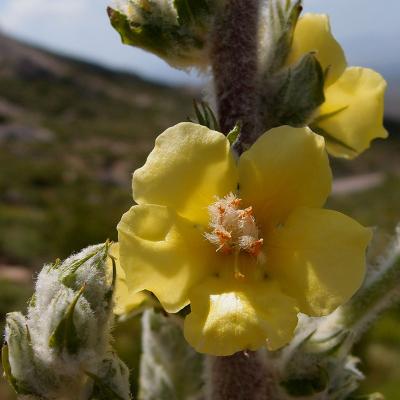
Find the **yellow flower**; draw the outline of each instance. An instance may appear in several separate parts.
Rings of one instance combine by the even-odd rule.
[[[305,14],[298,22],[294,34],[292,47],[288,59],[288,65],[293,64],[308,52],[316,52],[316,56],[322,67],[327,73],[325,84],[325,100],[310,126],[315,132],[324,135],[327,140],[327,150],[334,156],[353,158],[368,148],[372,140],[376,138],[387,138],[387,132],[383,126],[384,94],[387,84],[381,75],[370,69],[358,67],[348,67],[343,50],[331,34],[329,20],[326,15],[312,14]]]
[[[279,348],[291,340],[299,311],[315,316],[325,315],[350,298],[360,285],[364,275],[364,254],[371,232],[338,212],[320,209],[331,190],[331,175],[323,139],[307,128],[279,127],[266,133],[236,162],[231,152],[229,142],[223,134],[192,123],[181,123],[167,130],[157,138],[155,146],[144,166],[133,174],[133,198],[138,203],[125,214],[118,226],[121,264],[125,270],[127,283],[133,291],[149,290],[155,294],[167,312],[175,313],[190,304],[191,312],[186,318],[184,328],[185,337],[197,351],[217,355],[228,355],[244,349],[255,350],[265,345],[272,350]]]
[[[114,314],[119,315],[124,315],[128,314],[138,308],[142,305],[148,300],[148,296],[143,292],[138,293],[134,291],[129,291],[127,286],[125,272],[120,265],[119,258],[119,243],[112,243],[109,249],[109,255],[112,256],[108,258],[108,268],[111,270],[113,267],[112,258],[114,259],[116,268],[116,276],[114,300],[115,303],[114,308]]]

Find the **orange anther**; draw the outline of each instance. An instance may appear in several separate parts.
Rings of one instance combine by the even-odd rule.
[[[225,255],[231,254],[232,252],[232,248],[228,245],[226,243],[222,243],[216,250],[216,252],[220,252]]]
[[[228,231],[217,229],[215,229],[215,233],[221,241],[222,239],[227,240],[231,239],[231,235]]]
[[[248,248],[248,252],[252,255],[256,257],[260,254],[262,246],[263,246],[263,239],[261,238],[251,244],[249,250]]]
[[[239,214],[240,218],[251,217],[253,216],[253,209],[251,206],[243,210],[239,210]]]
[[[232,206],[236,208],[239,207],[242,201],[243,200],[239,198],[235,198],[230,202],[231,206]]]
[[[244,210],[246,214],[247,215],[252,216],[253,214],[253,210],[252,206],[247,207],[245,210]]]

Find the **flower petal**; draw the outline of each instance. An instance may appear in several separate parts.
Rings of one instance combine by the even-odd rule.
[[[126,281],[126,276],[125,272],[121,266],[119,260],[119,243],[113,243],[110,247],[109,251],[109,255],[114,258],[116,269],[116,277],[114,299],[115,304],[113,310],[116,315],[120,315],[127,314],[139,307],[148,299],[148,295],[143,292],[136,293],[138,292],[129,291]],[[111,271],[113,267],[112,259],[109,257],[107,261],[108,267]]]
[[[375,138],[387,138],[387,132],[383,126],[384,102],[384,94],[386,87],[386,83],[382,76],[371,69],[356,67],[346,68],[342,76],[332,85],[326,89],[325,94],[326,99],[320,110],[320,116],[314,124],[319,128],[328,133],[331,138],[338,140],[327,140],[327,149],[332,155],[352,158],[369,147],[371,141]],[[339,145],[341,141],[349,147]]]
[[[332,35],[328,16],[321,14],[305,14],[297,23],[294,33],[292,46],[287,63],[291,66],[307,53],[312,52],[316,52],[316,56],[324,71],[329,68],[329,70],[325,84],[327,86],[335,82],[344,71],[347,65],[346,59],[342,48]]]
[[[181,123],[168,129],[157,138],[154,148],[143,167],[135,171],[133,178],[133,197],[138,204],[155,204],[168,206],[176,210],[180,215],[197,222],[207,225],[208,219],[207,206],[213,202],[216,195],[222,197],[236,189],[237,181],[237,174],[235,162],[231,153],[229,142],[223,134],[193,123]]]
[[[184,326],[184,332],[186,339],[198,352],[221,356],[229,355],[242,350],[256,350],[265,345],[271,350],[275,350],[287,344],[293,336],[293,332],[297,324],[297,310],[294,300],[284,295],[275,284],[268,281],[247,283],[240,281],[215,278],[209,278],[201,284],[195,287],[190,294],[191,312],[186,318]]]
[[[120,262],[126,274],[126,280],[130,291],[138,292],[145,289],[154,293],[168,312],[177,312],[188,304],[188,290],[211,271],[209,270],[216,264],[212,259],[216,257],[215,248],[208,243],[203,236],[203,231],[196,225],[181,217],[173,210],[165,206],[149,205],[139,205],[131,208],[128,212],[124,214],[118,226],[120,250]]]
[[[276,229],[268,239],[266,253],[271,277],[277,279],[285,292],[299,301],[300,311],[312,316],[319,316],[326,315],[345,302],[357,291],[363,280],[365,269],[365,256],[366,248],[371,238],[371,231],[365,228],[352,219],[338,212],[329,210],[300,208],[291,214],[283,227]]]
[[[239,166],[240,195],[246,203],[254,208],[257,222],[263,228],[283,222],[289,213],[294,209],[300,206],[319,207],[323,205],[331,189],[332,178],[323,138],[315,134],[308,128],[295,128],[284,126],[271,130],[259,138],[255,144],[240,157]]]

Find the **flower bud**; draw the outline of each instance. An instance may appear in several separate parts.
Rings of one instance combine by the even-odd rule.
[[[8,313],[6,320],[5,337],[6,343],[2,350],[2,362],[6,377],[11,385],[17,393],[27,395],[35,395],[35,381],[36,375],[33,351],[30,342],[30,337],[25,317],[19,312]]]
[[[151,1],[147,0],[125,0],[115,9],[109,7],[108,12],[112,25],[120,34],[123,43],[141,48],[157,55],[162,58],[173,67],[182,68],[193,67],[206,68],[209,62],[208,51],[208,37],[211,30],[212,18],[215,8],[220,1],[200,0],[194,1],[178,0],[174,1],[162,0]]]
[[[89,400],[121,400],[130,399],[129,384],[129,369],[118,357],[115,353],[111,352],[103,359],[98,368],[97,376],[89,372],[87,374],[94,382],[91,395],[90,395]]]
[[[52,265],[45,265],[38,276],[35,294],[29,306],[26,319],[21,313],[11,313],[7,315],[6,338],[7,345],[3,353],[3,363],[8,379],[18,394],[28,394],[38,399],[83,399],[91,398],[90,393],[99,391],[100,386],[106,391],[111,390],[119,393],[115,398],[129,399],[129,375],[126,367],[110,349],[110,328],[112,321],[113,296],[116,276],[116,270],[108,268],[109,243],[86,248],[62,262],[58,261]],[[103,371],[106,369],[112,376]]]

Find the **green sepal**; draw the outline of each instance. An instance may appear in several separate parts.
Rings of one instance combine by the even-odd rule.
[[[115,289],[117,274],[116,261],[114,257],[109,254],[108,253],[108,257],[111,259],[112,265],[112,279],[111,284],[109,290],[105,293],[105,297],[104,299],[107,305],[112,306],[112,302],[113,296]],[[107,251],[106,255],[108,252],[108,246]]]
[[[61,261],[58,257],[50,267],[49,270],[55,269],[59,269],[57,268],[61,265]]]
[[[271,47],[267,59],[267,64],[265,67],[265,73],[268,75],[274,73],[283,67],[289,54],[292,44],[294,31],[300,15],[302,11],[302,0],[298,0],[293,3],[292,1],[286,1],[284,5],[282,0],[271,0],[269,3],[269,20]]]
[[[18,381],[12,374],[11,367],[9,360],[9,350],[7,344],[3,345],[1,352],[2,365],[5,377],[10,385],[18,395],[24,395],[39,396],[31,389],[30,389],[28,385],[23,382]]]
[[[85,372],[94,382],[93,390],[89,400],[123,400],[125,399],[115,392],[110,386],[103,382],[103,380],[94,374],[87,371]]]
[[[210,11],[210,8],[206,0],[198,0],[194,1],[188,0],[174,0],[173,3],[178,15],[178,21],[180,25],[187,25],[201,21],[203,17],[209,15]]]
[[[66,267],[62,274],[61,283],[65,286],[73,290],[78,290],[77,285],[78,277],[77,273],[79,268],[88,261],[92,258],[96,256],[99,252],[105,250],[105,255],[107,255],[109,245],[107,241],[102,247],[82,258],[73,262],[72,264]]]
[[[174,4],[176,14],[165,15],[160,5],[152,2],[149,9],[142,9],[137,3],[133,5],[139,16],[137,20],[121,11],[108,7],[108,13],[111,24],[121,36],[122,43],[140,48],[153,53],[162,58],[173,66],[185,67],[205,63],[206,40],[209,30],[207,24],[210,15],[207,2],[203,0],[192,2],[180,0]]]
[[[67,287],[71,288],[72,289],[76,289],[77,276],[76,273],[79,268],[85,263],[95,256],[101,251],[103,250],[103,247],[101,248],[74,262],[66,268],[66,269],[63,273],[63,277],[61,278],[61,282]],[[105,246],[108,246],[106,242]]]
[[[227,138],[231,146],[232,146],[239,136],[241,132],[242,125],[241,121],[237,122],[233,129],[227,134]]]
[[[89,371],[85,371],[86,375],[90,377],[93,381],[92,391],[88,399],[89,400],[131,400],[129,377],[129,368],[120,360],[115,352],[110,351],[107,355],[98,365],[95,374]]]
[[[294,66],[283,71],[276,81],[278,82],[275,94],[268,102],[269,114],[274,116],[276,126],[287,125],[298,127],[306,125],[320,105],[325,101],[324,92],[324,75],[320,64],[313,53],[308,53]]]
[[[1,355],[2,361],[2,365],[5,377],[9,383],[16,393],[19,393],[18,388],[18,386],[16,378],[12,375],[11,366],[9,362],[9,350],[7,344],[4,344],[2,348]]]
[[[5,376],[7,380],[16,393],[20,395],[27,395],[38,396],[28,383],[21,379],[19,379],[13,375],[10,360],[10,356],[14,357],[18,363],[22,363],[22,369],[29,368],[34,364],[34,359],[33,352],[31,347],[29,330],[24,317],[19,313],[8,313],[6,320],[6,324],[9,331],[8,340],[10,342],[3,345],[1,353],[2,364]],[[15,354],[10,354],[11,352]]]
[[[71,354],[75,354],[78,353],[81,342],[79,338],[79,335],[73,320],[75,308],[77,304],[79,299],[82,295],[85,289],[85,286],[83,286],[76,295],[72,302],[67,308],[63,317],[53,332],[49,339],[49,348],[56,348],[60,352],[64,350]]]
[[[30,308],[34,308],[36,304],[36,294],[34,293],[28,301],[28,307]]]
[[[165,33],[160,25],[154,24],[138,25],[134,25],[129,21],[128,17],[119,11],[108,6],[108,14],[112,25],[116,31],[120,34],[122,43],[125,44],[142,48],[158,55],[163,58],[168,56],[168,50],[170,46],[169,40],[165,37]]]
[[[193,100],[193,107],[195,112],[196,119],[188,118],[189,121],[206,127],[212,130],[220,131],[220,127],[217,119],[213,111],[207,102],[201,101]]]

